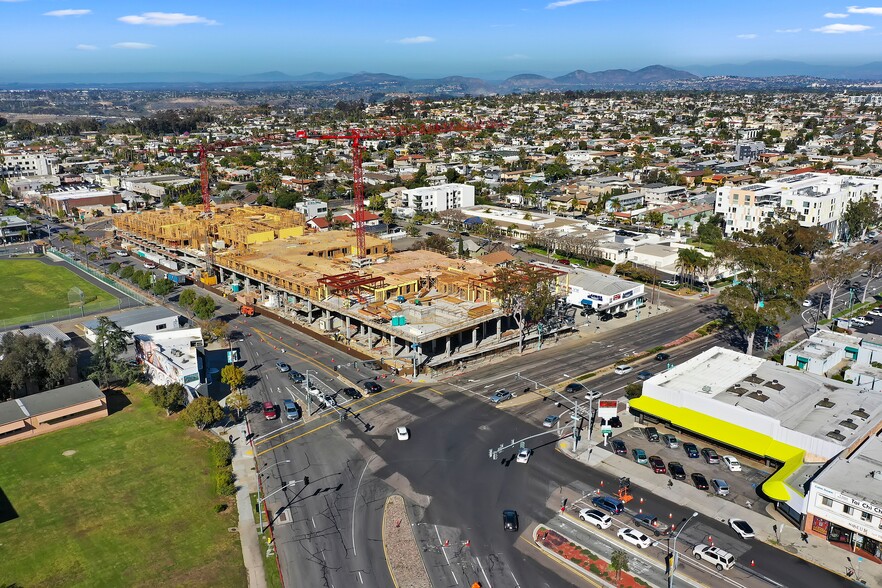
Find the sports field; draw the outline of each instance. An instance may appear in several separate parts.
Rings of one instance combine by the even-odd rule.
[[[0,586],[150,586],[237,587],[247,585],[238,533],[228,531],[238,523],[234,500],[217,497],[210,451],[211,435],[186,427],[174,417],[169,418],[140,392],[129,392],[131,404],[105,418],[2,447],[0,451]],[[223,512],[214,512],[218,503],[230,506]],[[118,396],[116,404],[125,404],[125,397]]]
[[[67,312],[70,308],[69,292],[73,286],[83,291],[83,303],[93,307],[113,303],[115,299],[111,294],[84,280],[70,270],[62,266],[50,265],[36,259],[0,259],[0,283],[3,287],[3,303],[0,307],[0,320],[22,317],[37,317],[42,313],[57,311]]]

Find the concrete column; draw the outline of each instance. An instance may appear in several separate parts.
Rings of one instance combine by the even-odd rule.
[[[496,333],[496,337],[497,341],[501,340],[502,330],[502,317],[498,317],[500,318],[497,318]]]
[[[391,334],[389,334],[389,344],[390,352],[392,357],[396,357],[399,351],[395,348],[396,344],[395,336]]]
[[[259,288],[261,296],[262,297],[266,296],[265,295],[265,284],[262,282],[259,283]]]
[[[221,283],[224,282],[225,278],[224,273],[224,269],[220,267],[218,267],[219,279]]]
[[[246,293],[251,291],[251,283],[250,278],[246,277],[244,279],[245,289]]]
[[[451,337],[446,335],[445,340],[445,357],[450,357],[451,355]]]
[[[346,339],[348,340],[350,337],[350,317],[347,315],[345,318],[345,327]]]
[[[368,344],[368,348],[371,349],[373,348],[373,331],[371,326],[367,326]]]
[[[472,338],[474,344],[474,348],[477,349],[479,343],[479,339],[478,334],[479,328],[477,327],[473,329]]]

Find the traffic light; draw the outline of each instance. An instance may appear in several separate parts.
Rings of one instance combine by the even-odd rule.
[[[665,559],[665,574],[668,578],[672,574],[673,568],[673,560],[674,558],[673,553],[670,552],[666,554]]]

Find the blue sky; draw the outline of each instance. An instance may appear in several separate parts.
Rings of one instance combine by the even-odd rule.
[[[490,72],[532,72],[558,75],[576,69],[637,68],[652,64],[681,66],[782,59],[824,64],[859,64],[882,59],[882,0],[865,6],[810,0],[332,0],[173,1],[81,0],[0,0],[0,73],[5,78],[31,74],[67,72],[169,72],[184,71],[241,74],[278,70],[294,75],[313,71],[336,72],[368,71],[412,75],[486,74]]]

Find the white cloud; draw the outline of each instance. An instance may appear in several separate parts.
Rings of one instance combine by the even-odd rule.
[[[526,55],[517,53],[505,56],[504,59],[509,60],[525,60],[530,58]]]
[[[812,29],[812,31],[827,34],[838,34],[862,32],[871,29],[872,27],[866,25],[852,24],[837,23],[835,24],[828,25],[818,28]]]
[[[834,19],[838,19],[847,18],[849,14],[843,13],[838,13],[828,12],[823,15],[825,17],[823,18]]]
[[[756,34],[751,33],[749,34],[742,34],[736,35],[736,38],[741,39],[750,40],[755,39],[759,36]]]
[[[868,7],[848,6],[848,13],[855,14],[867,14],[879,16],[882,16],[882,7]]]
[[[790,29],[776,29],[775,33],[779,33],[788,34],[797,33],[801,32],[802,28],[794,28]]]
[[[408,37],[398,40],[397,43],[404,44],[418,44],[431,43],[436,41],[436,39],[430,36],[421,35],[421,36]]]
[[[154,45],[146,43],[136,42],[121,42],[113,45],[114,48],[123,49],[132,49],[137,50],[150,49],[155,47]]]
[[[73,16],[78,16],[85,15],[91,13],[91,10],[87,9],[62,9],[60,10],[54,10],[42,14],[45,16],[62,17]]]
[[[552,2],[547,5],[545,9],[554,9],[590,2],[594,2],[599,0],[561,0]]]
[[[94,51],[98,49],[98,47],[93,45],[87,44],[79,44],[75,46],[75,49],[82,51]]]
[[[219,24],[218,22],[201,16],[191,15],[180,13],[146,12],[139,15],[130,15],[121,17],[116,20],[129,24],[138,25],[165,26],[174,26],[190,24],[196,24],[215,25]]]

